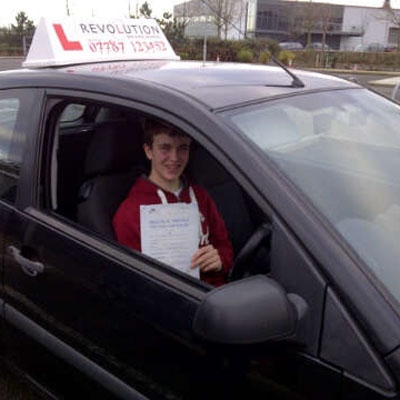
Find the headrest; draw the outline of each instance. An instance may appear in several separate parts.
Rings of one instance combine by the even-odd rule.
[[[129,170],[131,166],[140,164],[144,162],[144,156],[142,146],[142,129],[139,122],[133,122],[112,121],[99,124],[96,128],[89,146],[86,158],[85,167],[85,172],[87,176],[93,176],[120,172]]]

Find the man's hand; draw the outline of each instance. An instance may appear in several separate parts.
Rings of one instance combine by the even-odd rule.
[[[199,267],[202,272],[218,271],[222,271],[222,264],[221,259],[217,250],[212,245],[208,245],[198,249],[194,254],[192,258],[192,262],[190,268],[194,268]]]

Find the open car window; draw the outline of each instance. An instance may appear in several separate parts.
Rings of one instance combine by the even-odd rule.
[[[52,117],[56,120],[51,167],[50,192],[51,201],[47,202],[53,212],[108,240],[116,241],[112,220],[118,207],[126,197],[136,178],[149,172],[149,163],[144,154],[143,147],[143,127],[145,119],[155,117],[125,108],[88,102],[82,103],[69,103],[61,99],[62,109],[56,108],[58,114]],[[203,186],[209,193],[224,221],[236,256],[264,219],[259,210],[227,171],[203,148],[196,143],[192,143],[189,161],[185,174],[189,181]],[[270,266],[260,257],[259,262],[254,263],[254,270],[266,272]],[[89,111],[93,117],[91,122],[85,116]]]

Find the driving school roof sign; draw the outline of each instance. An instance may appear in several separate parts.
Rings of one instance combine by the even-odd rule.
[[[172,48],[156,21],[151,19],[116,19],[108,20],[83,19],[72,17],[67,17],[56,21],[42,18],[36,30],[27,58],[23,63],[23,67],[36,67],[57,66],[91,62],[121,60],[154,60],[179,59]]]

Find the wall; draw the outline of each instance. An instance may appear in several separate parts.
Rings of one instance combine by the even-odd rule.
[[[350,30],[354,27],[362,29],[363,33],[362,37],[350,37],[342,39],[341,50],[353,50],[357,45],[361,44],[380,43],[386,46],[388,39],[388,32],[389,26],[392,26],[388,19],[387,14],[383,10],[376,8],[353,7],[347,6],[344,11],[343,26],[343,30]]]

